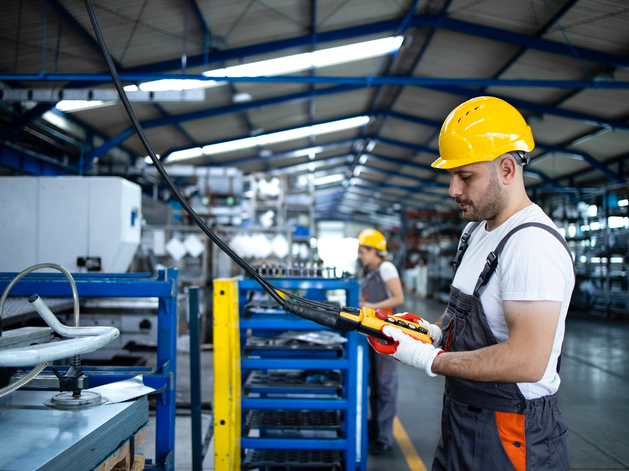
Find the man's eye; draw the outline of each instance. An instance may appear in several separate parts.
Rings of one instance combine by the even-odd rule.
[[[471,176],[469,175],[464,175],[466,176],[461,176],[460,178],[465,181],[466,180],[470,179]]]

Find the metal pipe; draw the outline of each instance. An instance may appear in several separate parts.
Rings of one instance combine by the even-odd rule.
[[[68,280],[71,286],[73,298],[74,314],[74,320],[75,326],[79,327],[79,301],[78,292],[75,281],[69,271],[60,265],[52,263],[42,263],[31,266],[19,273],[13,279],[6,287],[0,299],[0,318],[1,320],[4,308],[4,305],[10,291],[17,282],[26,275],[34,271],[45,268],[50,268],[55,269],[63,273]]]
[[[76,337],[69,340],[48,343],[19,348],[0,350],[0,366],[26,366],[35,365],[94,351],[109,343],[121,334],[116,327],[68,327],[61,323],[38,295],[32,295],[29,301],[48,325],[58,334],[67,337]]]
[[[58,334],[65,337],[73,337],[96,336],[108,333],[110,333],[112,329],[117,330],[116,328],[107,326],[71,327],[64,325],[57,319],[55,315],[38,295],[35,294],[29,298],[29,301],[35,309],[49,326]]]

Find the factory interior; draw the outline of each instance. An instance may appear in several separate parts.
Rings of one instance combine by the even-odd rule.
[[[534,144],[507,155],[506,161],[520,163],[525,196],[546,214],[572,258],[574,286],[556,332],[566,329],[554,377],[561,378],[556,395],[571,446],[563,452],[548,445],[544,467],[512,464],[511,470],[629,471],[629,4],[621,0],[8,0],[0,3],[0,216],[0,330],[0,471],[201,471],[423,471],[431,469],[446,420],[444,394],[449,395],[450,376],[430,373],[374,352],[373,341],[394,313],[412,313],[434,323],[453,303],[453,261],[464,244],[470,206],[455,192],[460,173],[445,165],[446,133],[464,102],[506,103],[532,133]],[[388,315],[365,305],[370,266],[358,252],[364,248],[395,267],[403,300]],[[389,444],[372,435],[377,377],[374,361],[392,360],[397,373]],[[450,332],[443,357],[433,331],[426,334],[434,365],[464,353],[449,345],[454,327],[440,326]],[[447,470],[502,471],[505,467],[449,461]],[[395,320],[404,334],[416,324]],[[502,321],[510,325],[509,297]],[[547,239],[529,229],[533,242]],[[545,263],[531,254],[531,265]]]

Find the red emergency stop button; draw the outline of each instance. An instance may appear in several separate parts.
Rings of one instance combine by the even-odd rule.
[[[381,320],[387,320],[385,319],[389,316],[388,315],[385,310],[380,309],[378,310],[376,310],[376,317]]]

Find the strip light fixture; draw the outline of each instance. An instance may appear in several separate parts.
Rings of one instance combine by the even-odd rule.
[[[359,127],[366,125],[369,121],[369,116],[359,116],[350,118],[334,121],[282,131],[212,144],[201,147],[196,147],[174,152],[169,155],[167,161],[169,163],[201,157],[225,153],[238,150],[288,141],[311,136],[331,133]],[[152,164],[151,158],[145,158],[145,163]]]
[[[287,74],[367,59],[391,53],[399,49],[403,41],[403,35],[372,40],[305,53],[298,54],[267,60],[206,71],[202,74],[208,77],[223,77],[228,76],[241,77],[274,76]],[[123,88],[128,92],[141,91],[152,91],[187,90],[209,88],[226,84],[227,82],[216,80],[175,79],[165,79],[143,83],[138,86],[134,85],[129,85]],[[116,102],[73,100],[62,100],[56,105],[57,109],[66,112],[79,111],[84,109],[107,106]]]

